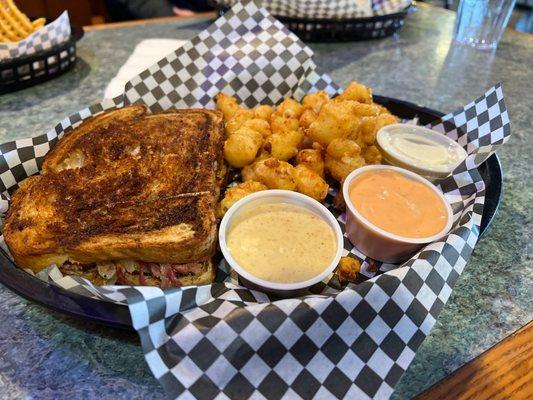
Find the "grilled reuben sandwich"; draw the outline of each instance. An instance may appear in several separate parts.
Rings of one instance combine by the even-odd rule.
[[[223,125],[221,113],[208,110],[176,110],[152,114],[143,106],[136,105],[114,110],[89,119],[59,141],[44,159],[41,175],[27,178],[14,195],[5,221],[4,236],[17,264],[36,272],[54,263],[63,273],[82,276],[98,284],[145,284],[166,287],[204,284],[213,281],[215,268],[211,260],[216,247],[216,223],[214,211],[225,176],[223,156]]]

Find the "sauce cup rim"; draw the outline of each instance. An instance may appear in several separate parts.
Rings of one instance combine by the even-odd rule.
[[[303,194],[287,190],[275,189],[271,189],[253,193],[241,199],[231,206],[225,214],[220,224],[218,236],[220,248],[224,257],[231,267],[241,276],[252,283],[264,288],[273,290],[286,291],[302,289],[309,287],[323,280],[335,270],[342,256],[344,249],[344,245],[343,234],[337,220],[334,216],[323,204],[312,198]],[[268,281],[257,277],[248,271],[237,262],[233,257],[227,245],[226,238],[229,224],[240,208],[244,205],[262,197],[282,197],[288,200],[294,199],[312,206],[320,212],[322,218],[333,230],[337,247],[336,251],[331,263],[325,267],[321,273],[305,281],[288,283],[276,282]],[[282,201],[276,200],[271,204],[282,203]],[[297,202],[288,202],[297,206]]]
[[[453,212],[449,203],[442,192],[433,184],[430,181],[414,172],[400,167],[385,165],[369,165],[357,169],[351,172],[346,178],[343,184],[342,190],[347,209],[354,217],[368,229],[378,234],[378,235],[397,242],[412,244],[424,244],[433,242],[441,238],[449,232],[453,224]],[[395,171],[405,176],[415,179],[431,189],[440,199],[444,204],[447,214],[447,222],[443,229],[431,236],[417,238],[407,237],[395,234],[385,230],[377,226],[371,222],[360,213],[353,204],[349,196],[350,187],[354,179],[363,173],[377,170],[390,170]]]
[[[376,135],[376,141],[380,149],[386,153],[388,157],[395,159],[402,163],[426,175],[447,176],[469,155],[462,146],[452,139],[441,133],[432,129],[422,126],[405,123],[397,123],[393,124],[387,125],[379,129]],[[383,143],[383,135],[392,129],[399,127],[405,127],[422,132],[425,137],[436,137],[454,147],[461,153],[461,160],[458,162],[452,162],[438,166],[433,166],[419,162],[396,151],[391,151],[390,146]]]

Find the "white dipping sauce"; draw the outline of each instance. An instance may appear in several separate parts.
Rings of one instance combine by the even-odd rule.
[[[452,163],[460,160],[457,154],[453,147],[436,142],[425,137],[406,132],[400,132],[390,137],[390,143],[396,150],[410,158],[429,165],[443,165]]]
[[[377,134],[377,144],[383,155],[385,161],[390,164],[405,168],[424,176],[443,177],[452,172],[454,168],[466,158],[467,153],[459,144],[441,133],[423,127],[410,124],[393,124],[381,128]]]

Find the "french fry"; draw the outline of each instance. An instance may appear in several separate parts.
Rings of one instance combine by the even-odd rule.
[[[2,29],[0,29],[0,42],[11,42],[6,35]]]
[[[18,9],[13,0],[0,0],[0,42],[15,42],[25,38],[45,25],[45,18],[39,18],[32,22],[25,14]]]
[[[18,41],[19,39],[18,35],[15,34],[12,30],[11,26],[7,25],[7,23],[0,22],[3,26],[2,29],[3,33],[7,38],[10,41]]]
[[[9,8],[0,7],[0,17],[3,23],[7,28],[8,31],[14,35],[16,39],[23,37],[26,33],[12,15]]]
[[[33,28],[33,32],[39,29],[44,26],[46,21],[45,18],[40,18],[35,20],[34,20],[31,24]]]
[[[13,16],[15,20],[16,21],[20,24],[23,30],[29,34],[29,33],[33,32],[33,27],[28,17],[18,9],[19,8],[15,5],[13,0],[6,0],[9,9],[10,9]]]

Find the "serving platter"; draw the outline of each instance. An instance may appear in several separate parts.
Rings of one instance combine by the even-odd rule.
[[[3,250],[0,253],[0,283],[19,295],[31,301],[63,313],[80,317],[95,322],[119,328],[131,330],[132,328],[130,315],[127,307],[116,304],[79,295],[45,282],[16,267]],[[502,196],[502,170],[498,157],[494,154],[478,168],[486,186],[485,204],[480,229],[481,236],[487,231],[497,211]],[[387,97],[374,95],[374,101],[386,107],[394,114],[404,119],[418,118],[420,124],[424,125],[442,117],[443,113],[408,102]]]

